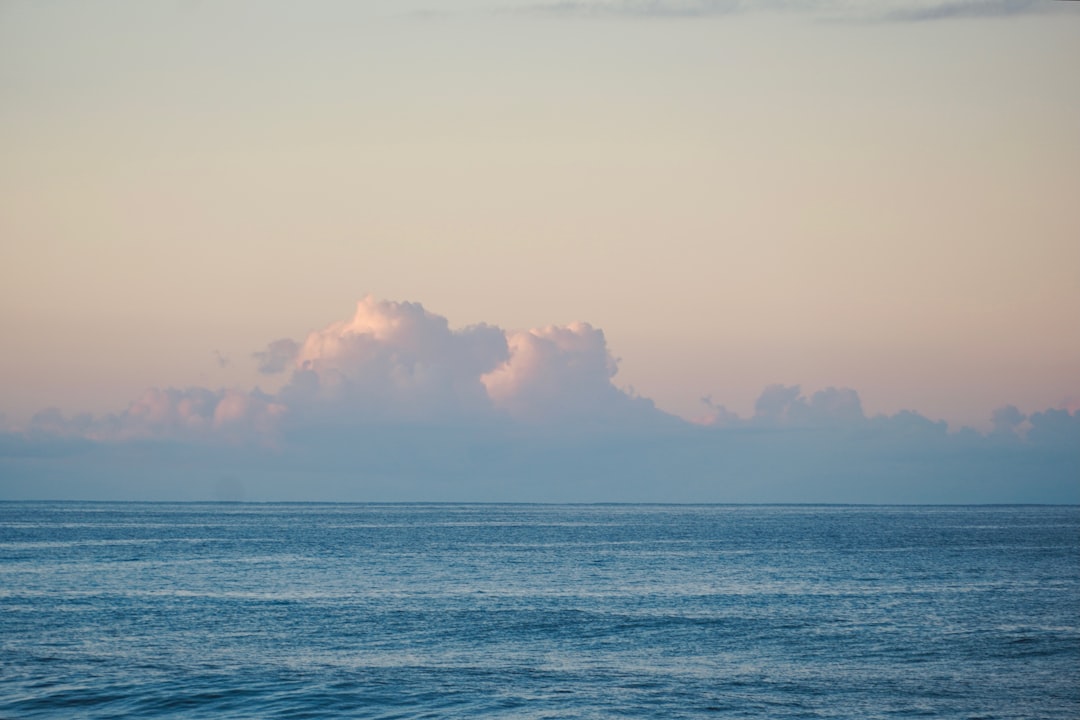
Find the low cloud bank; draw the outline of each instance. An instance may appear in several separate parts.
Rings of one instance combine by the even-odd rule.
[[[955,433],[949,433],[946,421],[933,421],[912,410],[904,410],[892,415],[878,415],[870,418],[864,414],[858,393],[852,389],[829,387],[806,397],[799,386],[775,385],[767,386],[756,401],[754,416],[742,418],[706,397],[703,401],[710,411],[696,422],[703,426],[729,429],[816,430],[832,430],[857,433],[861,437],[883,436],[935,438],[945,441],[988,446],[1014,446],[1018,444],[1047,447],[1055,447],[1080,453],[1080,409],[1072,408],[1069,402],[1063,403],[1061,408],[1052,408],[1026,415],[1013,405],[1002,406],[992,413],[992,430],[986,435],[966,427]]]
[[[868,417],[855,390],[830,387],[805,396],[798,386],[771,385],[761,393],[752,416],[744,418],[705,398],[707,414],[696,423],[683,422],[613,383],[618,369],[602,331],[583,322],[514,332],[483,324],[458,329],[416,303],[387,302],[368,297],[359,302],[353,316],[311,333],[303,340],[279,339],[252,355],[261,373],[289,373],[278,393],[202,388],[148,390],[120,413],[102,417],[66,416],[56,409],[41,411],[24,431],[0,436],[0,499],[159,499],[200,500],[242,497],[251,500],[343,500],[741,502],[1080,502],[1080,410],[1069,406],[1026,414],[1011,405],[995,411],[990,433],[956,432],[913,411]]]

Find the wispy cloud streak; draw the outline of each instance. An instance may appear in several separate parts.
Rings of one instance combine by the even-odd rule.
[[[1006,17],[1030,14],[1067,11],[1069,3],[1037,2],[1033,0],[888,0],[873,3],[849,2],[842,0],[811,0],[807,2],[793,2],[782,0],[761,0],[757,3],[738,0],[554,0],[514,6],[509,11],[528,14],[577,17],[702,18],[765,12],[809,15],[821,20],[867,22],[917,22],[952,19]]]

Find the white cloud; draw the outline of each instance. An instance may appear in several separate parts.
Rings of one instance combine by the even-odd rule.
[[[617,423],[633,414],[656,412],[652,404],[631,397],[611,384],[618,366],[608,350],[603,332],[586,323],[577,322],[566,326],[554,326],[507,334],[509,356],[505,362],[481,378],[489,396],[495,406],[517,420],[540,422],[559,420],[594,420]]]
[[[292,379],[279,396],[294,412],[348,421],[376,422],[393,421],[431,421],[475,418],[489,413],[491,405],[481,378],[509,357],[505,334],[498,328],[480,324],[453,331],[444,317],[426,311],[420,304],[380,301],[370,296],[360,301],[352,318],[337,322],[310,334],[298,347]]]
[[[608,350],[603,332],[583,322],[514,332],[483,324],[452,330],[446,318],[430,312],[417,303],[381,301],[369,296],[360,301],[353,316],[310,333],[304,341],[278,340],[256,358],[277,369],[280,358],[292,357],[293,375],[278,397],[299,421],[354,423],[393,422],[485,422],[504,417],[533,424],[573,421],[621,425],[663,415],[648,401],[632,397],[612,384],[618,365]]]

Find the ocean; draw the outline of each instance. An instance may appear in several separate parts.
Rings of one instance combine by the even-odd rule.
[[[770,506],[0,503],[0,718],[1080,718],[1080,506]]]

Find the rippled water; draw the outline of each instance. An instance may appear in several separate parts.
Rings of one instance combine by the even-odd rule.
[[[809,718],[813,717],[1080,718],[1080,507],[966,507],[31,504],[0,504],[0,717],[202,717]]]

